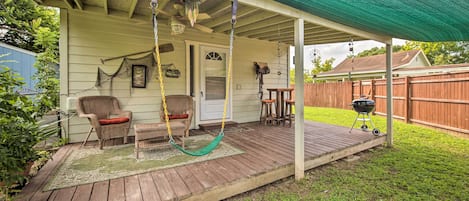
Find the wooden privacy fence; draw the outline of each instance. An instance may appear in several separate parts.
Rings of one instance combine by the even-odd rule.
[[[396,78],[393,79],[393,117],[399,119],[409,122],[417,123],[440,128],[465,133],[469,133],[469,72],[464,72],[460,73],[441,74]],[[352,100],[364,95],[376,102],[376,114],[382,115],[386,114],[386,79],[371,80],[350,82],[307,84],[305,84],[305,106],[328,107],[350,109],[350,104]]]

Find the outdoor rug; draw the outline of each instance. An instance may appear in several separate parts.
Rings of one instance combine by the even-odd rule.
[[[154,149],[142,149],[138,161],[135,157],[134,150],[134,144],[129,144],[116,146],[106,147],[102,150],[95,148],[82,148],[73,151],[55,173],[55,174],[43,190],[47,191],[55,189],[73,186],[127,176],[165,168],[172,167],[209,160],[232,155],[240,154],[244,152],[222,141],[214,151],[207,155],[199,157],[186,155],[171,146]],[[211,135],[205,134],[203,135],[191,136],[185,139],[186,149],[193,150],[206,146],[215,138]]]

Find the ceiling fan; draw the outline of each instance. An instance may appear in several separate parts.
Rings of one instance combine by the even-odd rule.
[[[168,5],[164,5],[160,8],[158,8],[158,12],[165,16],[169,18],[169,23],[171,27],[171,34],[178,34],[183,33],[186,25],[187,24],[194,28],[204,32],[211,33],[213,32],[213,29],[196,23],[197,20],[203,20],[212,18],[206,13],[199,13],[199,4],[206,0],[170,0]]]

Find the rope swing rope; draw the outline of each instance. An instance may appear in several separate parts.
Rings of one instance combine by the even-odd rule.
[[[159,78],[160,90],[162,98],[162,103],[164,111],[165,122],[169,138],[169,143],[174,147],[184,153],[188,155],[195,156],[202,156],[208,154],[214,150],[222,140],[224,136],[224,130],[226,118],[227,109],[229,97],[229,92],[231,79],[232,63],[233,40],[234,38],[234,26],[236,22],[236,16],[238,4],[238,0],[232,0],[232,7],[231,30],[230,35],[229,54],[228,71],[225,97],[224,104],[224,108],[221,127],[219,134],[206,146],[198,150],[187,150],[177,144],[172,135],[172,131],[170,126],[167,107],[167,101],[166,103],[164,84],[163,80],[160,53],[159,48],[155,48],[155,59],[157,63]],[[155,47],[159,47],[158,42],[158,29],[157,14],[156,10],[158,6],[158,0],[152,0],[151,4],[153,19],[153,28],[155,44]]]

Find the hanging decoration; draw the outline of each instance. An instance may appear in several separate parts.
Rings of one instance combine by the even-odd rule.
[[[312,62],[313,64],[316,63],[319,57],[319,48],[318,50],[315,46],[312,51]]]
[[[349,51],[351,55],[352,59],[352,64],[353,62],[355,57],[354,50],[354,45],[353,38],[351,38],[349,44],[348,43],[349,47]]]
[[[156,62],[153,55],[154,48],[149,51],[145,51],[118,56],[105,59],[100,59],[103,64],[108,61],[119,59],[123,58],[123,59],[118,69],[113,73],[107,73],[100,67],[98,67],[97,78],[95,83],[95,87],[104,88],[109,88],[111,96],[112,95],[113,79],[117,77],[123,79],[131,78],[131,88],[145,88],[147,84],[151,81],[153,77],[158,77],[158,75],[154,76],[154,72],[156,68]],[[179,78],[181,73],[172,63],[170,64],[162,64],[165,72],[164,75],[169,78]],[[160,53],[162,53],[174,51],[174,48],[172,44],[164,44],[159,46]],[[137,58],[129,58],[129,56],[133,56],[149,52],[151,52],[144,56]],[[106,84],[109,86],[102,86]]]
[[[260,100],[262,100],[263,96],[263,84],[264,84],[263,80],[263,76],[270,73],[270,70],[267,63],[265,62],[254,62],[255,69],[256,75],[256,79],[260,80],[259,81],[259,90],[258,92]]]
[[[109,82],[109,86],[110,94],[112,94],[113,83],[113,79],[117,77],[125,79],[126,78],[130,78],[132,75],[133,66],[147,66],[144,69],[145,72],[142,72],[146,78],[151,77],[155,69],[155,61],[153,58],[153,53],[151,53],[139,58],[131,58],[125,57],[122,62],[118,69],[114,73],[110,74],[106,73],[102,68],[98,67],[97,78],[95,85],[97,87],[103,87],[103,84]],[[152,79],[145,79],[143,83],[139,83],[143,86],[147,86],[145,85]]]
[[[349,50],[351,57],[352,61],[351,59],[352,66],[351,64],[351,70],[348,74],[348,77],[351,82],[352,78],[352,75],[351,77],[352,72],[354,69],[354,60],[355,56],[354,51],[354,47],[353,38],[350,38],[350,41],[348,45],[349,45]]]
[[[280,71],[281,67],[280,68],[281,53],[280,42],[277,42],[277,53],[278,63],[278,67],[279,71],[278,69],[277,74],[279,76],[283,73]]]

